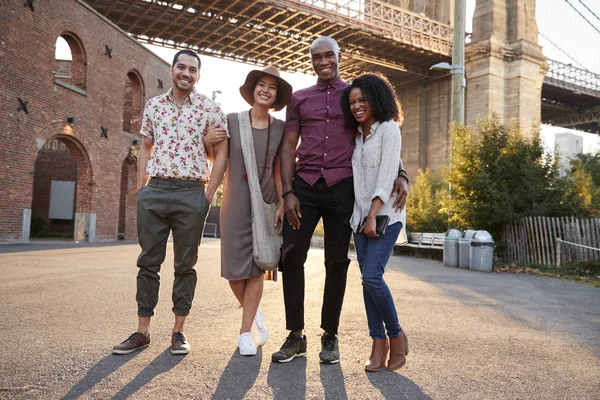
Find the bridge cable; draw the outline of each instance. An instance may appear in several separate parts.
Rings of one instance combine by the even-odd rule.
[[[593,12],[582,0],[578,0],[594,17],[600,21],[600,17]]]
[[[554,46],[560,51],[577,64],[583,69],[587,71],[589,71],[588,69],[570,55],[560,47],[552,41],[542,33],[538,31],[538,34],[548,41],[548,42]]]
[[[568,1],[570,0],[565,0],[569,6],[575,10],[586,22],[599,33],[600,33],[600,30],[589,21],[587,17],[582,14],[577,8],[573,6],[573,4]]]

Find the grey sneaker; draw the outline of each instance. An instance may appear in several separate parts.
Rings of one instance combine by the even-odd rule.
[[[300,336],[298,333],[290,332],[280,350],[272,355],[272,361],[275,362],[284,363],[292,361],[296,357],[304,356],[306,354],[307,344],[306,336]]]
[[[188,354],[190,350],[190,345],[185,336],[184,332],[175,332],[172,334],[171,345],[170,350],[172,354],[177,355],[181,355]]]
[[[334,364],[339,362],[339,356],[340,358],[337,336],[326,333],[324,333],[321,338],[322,351],[319,354],[320,359],[321,363],[328,364]]]
[[[122,355],[128,354],[140,349],[147,347],[150,343],[150,335],[147,336],[140,332],[135,332],[127,339],[118,345],[113,347],[112,353]]]

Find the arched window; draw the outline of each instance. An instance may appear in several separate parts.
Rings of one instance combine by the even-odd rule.
[[[131,70],[127,75],[124,84],[124,98],[123,121],[123,131],[131,133],[138,133],[141,127],[141,123],[144,101],[144,87],[142,79],[137,71]]]
[[[79,38],[70,32],[66,32],[57,38],[55,45],[55,82],[63,83],[84,90],[86,89],[86,60],[85,51]]]

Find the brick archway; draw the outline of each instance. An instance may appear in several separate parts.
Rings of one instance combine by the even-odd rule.
[[[118,240],[133,240],[137,238],[136,217],[137,175],[137,159],[135,155],[137,151],[133,145],[129,154],[123,161],[121,171],[121,178],[119,203]]]
[[[61,81],[68,84],[81,89],[86,90],[87,86],[87,57],[83,43],[77,34],[70,30],[65,29],[60,31],[56,38],[61,37],[66,41],[70,49],[72,59],[70,62],[63,60],[55,60],[55,80]]]
[[[76,169],[76,176],[73,232],[74,240],[79,241],[95,241],[95,227],[96,223],[93,205],[93,192],[95,184],[93,177],[93,171],[90,158],[81,136],[74,127],[68,124],[54,123],[41,132],[35,143],[36,161],[43,152],[54,146],[49,146],[50,143],[60,143],[66,147],[70,153],[70,157]],[[33,193],[36,194],[36,180],[35,176],[39,176],[38,171],[34,171],[34,184]],[[32,195],[32,205],[36,203]],[[60,155],[56,154],[58,159],[57,162],[60,161]],[[46,179],[52,179],[51,173]],[[59,150],[64,150],[61,145]],[[36,170],[39,166],[36,162]],[[52,156],[48,159],[52,160]]]
[[[133,69],[127,73],[127,77],[125,83],[123,117],[123,131],[131,133],[138,133],[140,129],[145,98],[145,92],[144,83],[140,73],[137,70]]]

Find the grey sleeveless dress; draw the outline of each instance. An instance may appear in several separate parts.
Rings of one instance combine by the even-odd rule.
[[[229,164],[226,172],[220,216],[221,222],[221,276],[228,280],[242,280],[265,273],[252,260],[252,231],[250,194],[242,152],[237,113],[227,114],[228,127],[230,136],[229,147]],[[270,130],[269,153],[267,159],[267,169],[260,183],[264,200],[269,203],[277,202],[277,195],[273,173],[274,160],[279,151],[284,129],[284,122],[278,119],[273,119]],[[258,129],[252,128],[257,167],[257,173],[260,180],[263,171],[267,141],[267,129]]]

